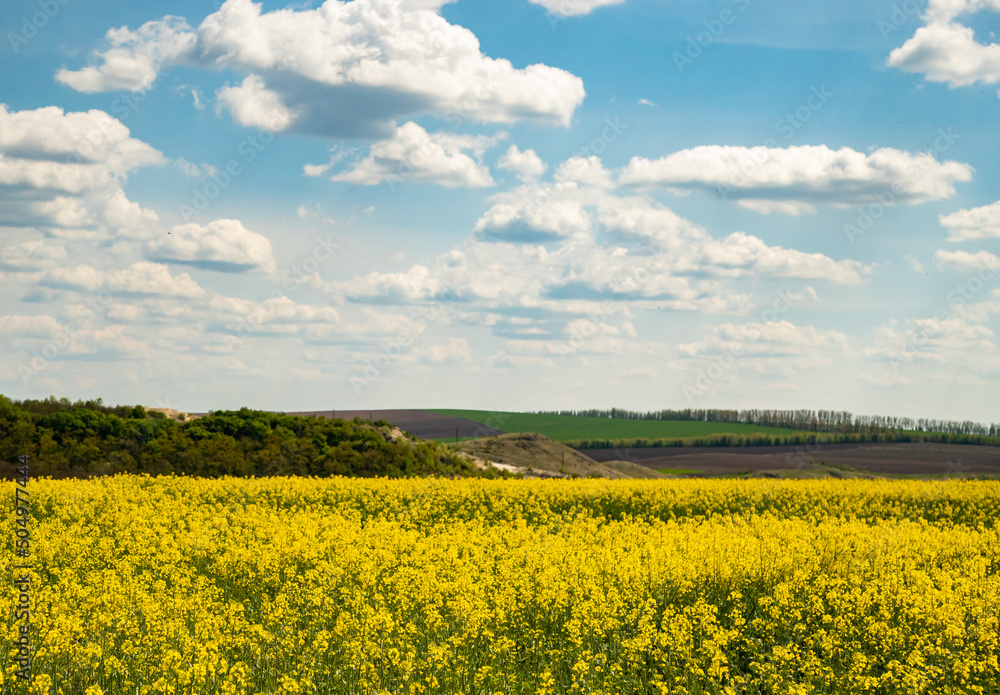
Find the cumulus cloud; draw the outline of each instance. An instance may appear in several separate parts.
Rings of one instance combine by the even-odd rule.
[[[72,267],[51,269],[45,272],[39,282],[44,286],[59,289],[66,289],[84,293],[94,293],[105,291],[112,294],[139,295],[193,299],[203,298],[207,293],[186,272],[172,277],[167,266],[148,262],[138,262],[123,271],[99,269],[89,265],[79,265]]]
[[[512,144],[496,165],[502,169],[513,172],[521,181],[529,181],[538,179],[548,168],[533,149],[528,149],[522,152],[516,144]]]
[[[239,220],[221,219],[205,225],[193,223],[173,227],[169,233],[147,243],[145,249],[147,257],[151,260],[160,262],[186,264],[205,269],[226,272],[244,272],[252,270],[260,270],[272,273],[277,269],[270,242],[266,237],[248,230]]]
[[[596,235],[614,239],[621,246],[607,246],[607,252],[619,255],[600,266],[648,263],[650,255],[658,257],[657,272],[666,272],[671,276],[705,274],[718,277],[736,277],[744,275],[763,275],[827,280],[840,284],[860,284],[868,270],[861,264],[852,260],[836,261],[822,254],[810,253],[768,245],[758,238],[739,232],[720,240],[714,239],[701,227],[677,215],[669,209],[643,197],[617,195],[606,190],[607,174],[595,157],[570,159],[556,170],[556,182],[524,186],[497,195],[491,208],[480,218],[474,229],[475,239],[483,241],[544,244],[573,242],[585,245]]]
[[[948,241],[955,242],[969,241],[990,238],[1000,238],[1000,201],[988,205],[976,208],[960,210],[954,213],[940,216],[939,221],[949,232]]]
[[[94,59],[99,63],[74,71],[63,68],[56,73],[56,80],[78,91],[89,93],[117,90],[136,90],[149,87],[153,84],[162,65],[192,57],[196,47],[197,37],[183,18],[167,16],[161,20],[147,23],[134,31],[122,27],[109,30],[105,36],[106,48],[100,52],[95,52]]]
[[[552,14],[560,17],[564,17],[585,15],[600,7],[622,4],[626,0],[529,0],[531,3],[542,6]]]
[[[126,326],[122,325],[93,328],[82,327],[73,322],[61,323],[50,315],[33,316],[15,315],[0,316],[0,342],[16,348],[42,344],[53,346],[58,345],[58,351],[53,354],[46,351],[47,359],[120,359],[149,354],[149,344],[126,334]]]
[[[922,73],[928,81],[946,82],[952,87],[967,86],[979,82],[990,84],[1000,83],[1000,44],[994,43],[983,44],[977,41],[972,28],[956,21],[959,17],[981,11],[1000,11],[1000,0],[931,0],[924,15],[925,25],[917,29],[914,35],[901,46],[890,53],[887,64],[910,73]]]
[[[553,181],[532,183],[498,194],[467,240],[429,265],[418,264],[403,272],[375,272],[329,285],[333,296],[354,302],[397,304],[448,301],[477,310],[525,313],[549,311],[570,312],[607,300],[620,300],[642,306],[711,312],[747,310],[750,297],[723,289],[726,278],[767,277],[818,280],[847,285],[860,284],[870,269],[858,262],[768,245],[759,238],[740,232],[716,240],[703,229],[646,197],[617,195],[608,189],[601,162],[579,157],[558,168]]]
[[[8,340],[13,337],[24,338],[48,338],[56,336],[63,332],[63,327],[58,320],[47,314],[39,315],[0,315],[0,336]]]
[[[679,356],[687,357],[710,356],[731,352],[736,345],[743,355],[773,358],[808,358],[811,363],[818,363],[826,360],[826,352],[846,353],[850,344],[848,337],[839,331],[818,329],[811,326],[798,326],[788,321],[779,321],[760,324],[736,324],[728,323],[712,327],[701,341],[678,345],[676,349]]]
[[[447,187],[486,187],[495,185],[489,170],[463,151],[469,150],[479,157],[486,148],[495,144],[496,139],[483,136],[468,136],[445,133],[429,134],[415,122],[408,122],[396,130],[392,138],[372,145],[368,156],[344,171],[333,176],[331,180],[366,185],[377,185],[384,182],[394,184],[409,180],[431,182]]]
[[[26,242],[13,246],[0,249],[0,270],[15,272],[23,272],[43,269],[52,267],[65,260],[68,255],[65,247],[48,244],[44,241],[39,240]]]
[[[619,177],[620,184],[663,188],[675,191],[701,189],[735,201],[740,205],[761,213],[797,214],[814,212],[817,204],[852,206],[885,199],[895,204],[912,204],[949,198],[955,193],[954,183],[971,180],[973,169],[968,165],[952,161],[939,162],[929,153],[915,154],[885,147],[866,155],[848,148],[833,150],[825,146],[796,146],[785,148],[721,146],[711,145],[682,150],[656,160],[635,156]]]
[[[255,324],[314,324],[333,324],[339,322],[340,316],[336,309],[329,307],[321,307],[299,304],[287,297],[273,297],[259,303],[249,300],[219,295],[215,295],[208,301],[208,308],[219,316],[231,319],[238,318],[249,318]]]
[[[485,57],[473,32],[450,23],[440,15],[440,2],[402,2],[398,0],[328,0],[316,9],[284,9],[268,12],[249,0],[229,0],[194,29],[177,17],[165,17],[133,30],[122,28],[108,31],[105,48],[95,53],[92,64],[78,70],[61,69],[56,78],[75,89],[87,92],[148,87],[162,70],[174,64],[229,70],[244,76],[239,84],[223,87],[217,94],[219,104],[243,124],[324,137],[384,138],[391,135],[396,119],[424,113],[454,121],[507,122],[527,120],[566,125],[585,96],[582,80],[566,71],[541,64],[516,69],[508,60]]]
[[[575,182],[552,185],[523,187],[501,193],[494,198],[493,205],[480,217],[474,229],[477,238],[489,241],[509,241],[523,243],[541,243],[583,236],[589,233],[592,225],[591,219],[581,202],[579,187]]]
[[[218,104],[220,108],[226,108],[232,115],[234,120],[241,125],[279,132],[285,130],[301,115],[302,107],[292,108],[285,105],[279,93],[267,88],[262,78],[256,75],[249,75],[237,86],[226,85],[217,91]]]
[[[935,251],[935,261],[939,268],[962,273],[970,273],[985,270],[1000,271],[1000,257],[986,251],[981,251],[974,253],[963,251],[957,251],[951,252],[943,250]]]
[[[995,344],[993,331],[981,323],[987,312],[980,312],[981,316],[966,316],[957,312],[943,316],[908,320],[902,325],[894,320],[875,328],[870,346],[861,353],[869,360],[886,363],[892,374],[904,373],[910,377],[925,376],[920,371],[900,372],[908,365],[922,365],[933,369],[926,375],[942,383],[951,383],[965,375],[1000,374],[1000,351]]]
[[[612,175],[604,167],[599,157],[593,155],[588,157],[578,156],[568,159],[559,166],[553,177],[554,181],[560,183],[573,182],[585,186],[603,189],[609,189],[615,186]]]
[[[128,200],[122,188],[130,173],[140,168],[165,163],[163,155],[145,143],[130,137],[128,128],[102,111],[66,112],[56,106],[24,111],[10,111],[0,103],[0,226],[33,227],[50,236],[105,239],[117,236],[143,236],[157,219],[156,213]]]

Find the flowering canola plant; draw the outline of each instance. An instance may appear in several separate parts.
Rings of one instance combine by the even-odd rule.
[[[117,476],[86,481],[32,480],[34,655],[31,684],[15,679],[16,626],[10,609],[2,647],[8,658],[0,677],[0,692],[62,694],[437,694],[612,694],[1000,693],[1000,483],[987,481],[531,480],[190,479]],[[11,540],[3,549],[7,567],[18,563]]]

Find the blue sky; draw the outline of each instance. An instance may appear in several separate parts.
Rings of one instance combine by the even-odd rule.
[[[271,409],[453,407],[518,410],[589,407],[802,407],[995,422],[1000,369],[1000,226],[998,1],[781,3],[758,0],[519,0],[515,2],[388,0],[128,4],[11,0],[0,15],[0,391],[14,397],[69,396],[197,411],[245,405]]]

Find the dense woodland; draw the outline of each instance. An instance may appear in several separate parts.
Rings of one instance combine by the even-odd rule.
[[[12,401],[0,394],[0,476],[14,478],[14,458],[19,455],[30,455],[32,476],[79,477],[119,473],[176,474],[210,477],[287,475],[389,477],[424,475],[492,477],[496,473],[480,471],[444,446],[407,437],[392,439],[390,423],[291,416],[246,409],[214,412],[205,417],[177,423],[158,412],[147,412],[141,407],[107,407],[99,400],[73,402],[63,399]]]
[[[917,419],[887,416],[868,416],[854,415],[847,411],[749,409],[745,410],[701,409],[665,410],[642,412],[614,408],[606,409],[543,411],[539,414],[546,414],[625,419],[677,421],[697,421],[723,423],[737,423],[839,434],[875,434],[917,432],[1000,437],[1000,423],[987,425],[970,421],[955,421],[921,418]],[[842,441],[886,441],[890,440],[846,439]],[[905,438],[890,441],[911,441]],[[934,438],[925,441],[940,441]]]

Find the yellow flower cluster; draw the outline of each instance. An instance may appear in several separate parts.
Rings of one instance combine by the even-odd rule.
[[[1000,482],[930,482],[698,480],[656,481],[552,480],[547,481],[294,479],[216,480],[119,476],[89,481],[32,481],[35,657],[31,686],[17,680],[9,657],[0,676],[0,692],[54,695],[254,694],[614,694],[1000,693]],[[16,629],[10,613],[0,648],[13,656]],[[10,542],[1,548],[7,567],[18,562]]]

